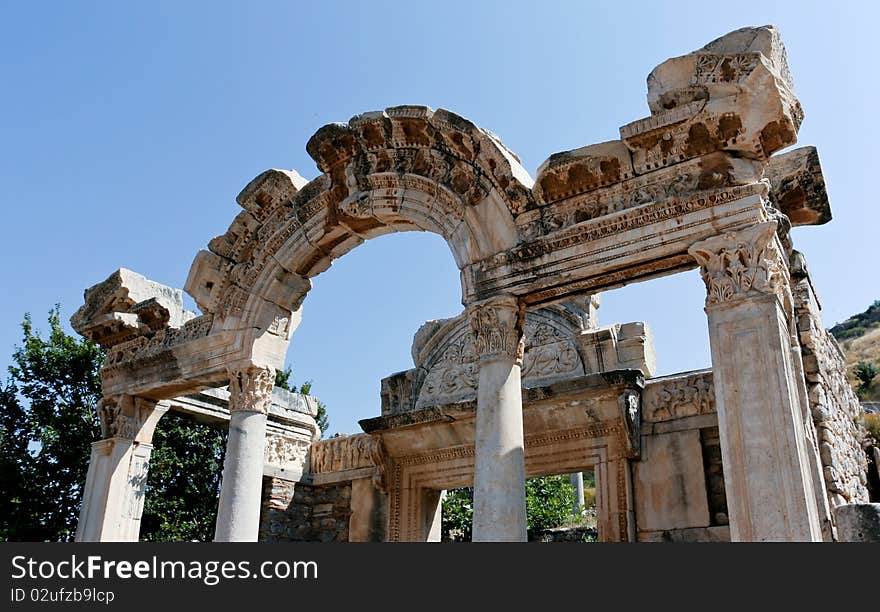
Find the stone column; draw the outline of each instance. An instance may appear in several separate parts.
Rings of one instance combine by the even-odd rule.
[[[513,296],[504,296],[486,300],[468,308],[476,353],[480,360],[476,420],[473,541],[526,541],[525,474],[522,405],[521,370],[523,351],[523,327],[524,311]]]
[[[229,430],[214,539],[221,542],[258,540],[267,417],[275,378],[274,369],[249,364],[238,368],[230,368]]]
[[[99,413],[104,439],[93,443],[77,528],[76,541],[90,542],[105,541],[138,541],[153,433],[158,420],[169,408],[154,401],[128,396],[117,396],[100,400]]]
[[[822,535],[808,453],[797,372],[792,356],[790,328],[793,314],[788,270],[782,247],[776,234],[777,221],[770,221],[699,242],[688,250],[701,266],[707,289],[706,311],[708,318],[717,410],[732,541],[821,541]]]
[[[571,484],[574,489],[574,500],[572,510],[572,514],[576,517],[581,517],[584,512],[585,499],[584,494],[584,487],[583,472],[578,472],[569,474]]]

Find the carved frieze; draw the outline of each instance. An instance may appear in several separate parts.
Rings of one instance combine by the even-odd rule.
[[[313,474],[324,474],[364,468],[375,467],[376,471],[373,477],[373,483],[379,490],[383,490],[387,487],[386,476],[388,469],[389,459],[380,437],[367,434],[358,434],[347,436],[340,436],[316,442],[310,448],[310,469]]]
[[[571,337],[563,335],[559,329],[545,322],[537,323],[527,320],[525,331],[525,348],[522,372],[522,379],[550,379],[572,377],[583,374],[583,364]]]
[[[713,380],[711,371],[679,377],[648,380],[643,394],[644,404],[643,419],[648,422],[658,422],[698,415],[715,413],[715,400]]]

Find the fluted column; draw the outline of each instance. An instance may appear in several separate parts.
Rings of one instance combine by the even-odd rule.
[[[149,459],[151,454],[153,434],[158,421],[169,408],[152,400],[129,396],[103,397],[99,406],[99,415],[104,439],[93,443],[77,528],[76,541],[94,542],[101,541],[137,541],[139,537]]]
[[[732,541],[818,541],[822,539],[800,398],[801,389],[792,355],[790,327],[793,315],[789,275],[782,247],[776,233],[777,221],[771,221],[702,241],[688,249],[700,265],[707,290],[706,311],[708,319],[717,410]]]
[[[274,369],[249,365],[230,369],[229,429],[214,541],[257,541],[258,537],[267,418],[275,376]]]
[[[522,408],[521,368],[523,353],[523,325],[524,313],[515,297],[505,296],[490,299],[473,305],[468,309],[476,353],[479,358],[479,376],[476,419],[473,541],[526,541],[525,471]]]

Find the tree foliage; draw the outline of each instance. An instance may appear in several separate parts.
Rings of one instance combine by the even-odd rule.
[[[97,414],[97,403],[101,395],[99,371],[103,360],[100,349],[90,342],[67,335],[61,327],[59,309],[58,305],[49,312],[49,334],[45,339],[35,330],[30,316],[26,315],[22,324],[23,342],[14,352],[7,381],[0,391],[0,539],[22,541],[67,541],[74,539],[83,485],[85,481],[91,444],[101,436]]]
[[[276,375],[275,386],[296,393],[300,393],[306,395],[310,395],[312,385],[312,381],[307,381],[298,387],[289,381],[293,373],[289,367],[282,370],[277,370]],[[327,412],[326,405],[318,399],[317,402],[318,406],[317,411],[316,421],[323,437],[328,437],[329,423],[329,418]]]
[[[854,373],[860,384],[859,389],[864,390],[869,389],[874,379],[880,371],[874,364],[864,361],[859,361],[854,368]]]
[[[151,541],[209,541],[213,539],[227,434],[226,427],[196,422],[186,415],[168,412],[160,421],[153,438],[154,449],[150,458],[140,539]]]
[[[567,475],[558,475],[532,478],[525,481],[527,515],[527,527],[530,532],[561,526],[570,521],[575,492]],[[441,539],[445,541],[470,541],[472,537],[473,505],[473,488],[462,488],[448,491],[442,505]]]

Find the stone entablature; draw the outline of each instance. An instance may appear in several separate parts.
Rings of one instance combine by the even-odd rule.
[[[534,183],[517,159],[495,136],[449,111],[417,106],[394,107],[321,128],[307,144],[323,175],[309,182],[294,171],[269,170],[254,179],[237,198],[243,209],[223,236],[216,238],[195,259],[185,287],[205,314],[195,323],[171,319],[163,336],[138,333],[110,358],[104,376],[108,391],[163,399],[225,382],[227,366],[245,362],[280,368],[313,276],[327,269],[331,261],[368,239],[392,231],[423,230],[444,235],[462,271],[464,304],[510,294],[529,306],[694,267],[688,248],[697,241],[768,220],[767,205],[771,201],[802,223],[823,223],[830,217],[818,159],[812,150],[793,151],[768,164],[770,154],[794,143],[803,112],[791,89],[784,49],[774,27],[737,30],[688,55],[666,61],[647,80],[652,117],[621,127],[621,140],[555,154],[542,165]],[[77,318],[77,330],[105,329],[94,307]],[[126,338],[149,323],[128,324],[106,332]],[[115,318],[128,322],[135,314],[123,308]],[[156,286],[152,292],[165,295],[167,289]]]

